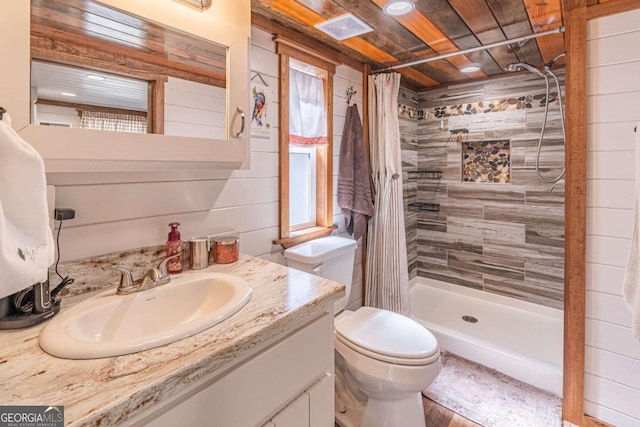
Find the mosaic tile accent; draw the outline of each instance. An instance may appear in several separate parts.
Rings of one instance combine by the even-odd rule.
[[[414,107],[412,107],[402,104],[398,104],[398,113],[399,117],[403,118],[416,119],[418,116],[418,109]]]
[[[464,104],[457,104],[417,110],[417,120],[432,118],[444,118],[454,116],[481,114],[506,111],[529,109],[544,107],[547,102],[545,93],[531,95],[524,95],[517,97],[503,98],[498,100],[488,101],[482,101]],[[557,92],[550,92],[550,104],[557,104]]]
[[[464,182],[496,183],[510,183],[510,140],[488,141],[464,141],[462,145],[463,169],[462,173]]]

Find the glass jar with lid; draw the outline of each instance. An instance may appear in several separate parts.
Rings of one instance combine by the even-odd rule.
[[[229,233],[222,235],[213,237],[213,262],[219,264],[229,264],[238,261],[239,257],[239,233]]]

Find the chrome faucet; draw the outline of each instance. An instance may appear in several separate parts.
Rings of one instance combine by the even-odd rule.
[[[146,272],[141,279],[134,280],[131,271],[125,268],[120,267],[114,268],[121,273],[120,282],[116,292],[119,295],[125,295],[146,290],[169,283],[171,278],[167,270],[167,265],[168,261],[176,257],[180,256],[180,254],[176,254],[166,258],[160,262],[157,268],[153,267]]]

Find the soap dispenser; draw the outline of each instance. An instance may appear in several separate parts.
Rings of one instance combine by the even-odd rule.
[[[183,269],[182,264],[182,245],[180,233],[178,230],[179,222],[173,222],[168,224],[171,228],[171,230],[168,234],[168,239],[166,243],[166,256],[169,257],[176,254],[180,254],[180,256],[172,259],[167,262],[167,273],[174,274],[181,273]]]

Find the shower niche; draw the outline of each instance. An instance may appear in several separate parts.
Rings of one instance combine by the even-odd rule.
[[[510,140],[485,140],[481,141],[462,141],[462,181],[466,183],[510,183]]]

